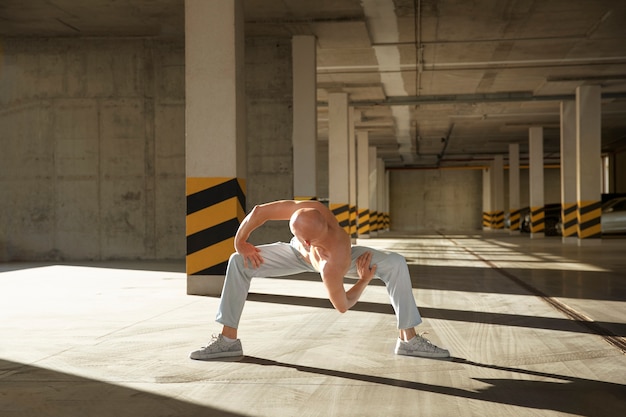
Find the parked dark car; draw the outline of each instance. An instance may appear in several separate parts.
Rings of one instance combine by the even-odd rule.
[[[626,197],[621,197],[610,200],[603,204],[601,221],[602,227],[602,233],[626,233]]]
[[[556,203],[554,204],[546,204],[544,207],[544,221],[545,225],[544,234],[547,236],[556,236],[561,235],[561,229],[559,226],[561,223],[561,203]],[[520,226],[520,230],[525,233],[530,233],[530,207],[526,207],[520,210],[521,221]]]

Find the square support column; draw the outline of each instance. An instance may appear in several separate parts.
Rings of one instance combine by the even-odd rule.
[[[370,198],[369,185],[369,135],[367,131],[357,131],[357,172],[358,182],[357,198],[358,214],[358,223],[357,232],[359,238],[370,238],[370,215],[369,202]]]
[[[492,199],[491,184],[491,168],[484,168],[482,171],[482,205],[483,209],[482,214],[482,228],[485,232],[491,230],[492,214],[492,208],[491,203]]]
[[[185,5],[185,62],[186,184],[187,208],[186,225],[187,247],[186,265],[188,294],[219,295],[222,289],[228,259],[234,251],[234,236],[245,214],[246,132],[244,61],[244,20],[241,2],[209,2],[202,0],[186,0]]]
[[[349,131],[348,144],[349,183],[349,199],[350,235],[353,243],[356,243],[357,233],[357,178],[356,155],[356,134],[355,123],[360,122],[361,118],[360,112],[354,109],[354,107],[349,107],[348,116]]]
[[[317,186],[316,149],[317,127],[316,54],[316,38],[312,36],[293,36],[292,42],[293,94],[293,133],[292,137],[293,149],[293,164],[294,200],[317,200],[316,184]]]
[[[576,106],[574,101],[565,101],[560,103],[560,144],[561,188],[562,226],[562,239],[563,243],[577,243],[577,234],[578,230],[577,217],[577,162],[576,139]]]
[[[370,236],[374,237],[377,236],[378,224],[377,187],[377,149],[373,146],[369,146],[369,200],[370,220]]]
[[[349,136],[348,97],[347,93],[330,93],[328,96],[329,110],[329,207],[346,233],[350,234],[350,186],[349,181],[350,177],[349,156]]]
[[[520,172],[519,155],[519,144],[510,144],[509,147],[509,218],[510,222],[509,231],[510,234],[520,234]]]
[[[581,86],[576,89],[576,135],[577,157],[577,209],[579,245],[584,243],[600,242],[601,234],[601,122],[601,86]]]
[[[530,224],[531,238],[543,238],[545,235],[545,213],[544,190],[544,171],[543,148],[543,127],[531,127],[529,130],[529,169],[530,191],[530,204],[531,220]]]
[[[491,229],[501,231],[504,227],[504,175],[503,156],[498,154],[493,160],[491,173],[492,175],[491,182],[492,204],[492,216]]]

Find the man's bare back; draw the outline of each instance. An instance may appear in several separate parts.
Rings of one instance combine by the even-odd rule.
[[[324,207],[320,211],[324,217],[327,228],[325,235],[318,240],[309,242],[305,237],[299,235],[296,230],[294,234],[298,242],[297,248],[307,262],[308,262],[318,271],[322,274],[324,280],[325,271],[334,273],[330,275],[337,275],[343,277],[349,269],[351,261],[351,243],[349,235],[339,226],[335,218],[329,210]]]

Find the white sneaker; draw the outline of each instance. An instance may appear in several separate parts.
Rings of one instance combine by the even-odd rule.
[[[395,354],[400,355],[434,358],[446,358],[451,356],[448,350],[440,348],[433,344],[428,340],[420,335],[418,335],[408,342],[398,339],[395,349]]]
[[[242,345],[239,338],[232,342],[227,342],[220,333],[219,335],[213,335],[211,341],[205,346],[198,350],[191,352],[189,356],[191,359],[200,360],[209,360],[219,358],[241,356],[243,355]]]

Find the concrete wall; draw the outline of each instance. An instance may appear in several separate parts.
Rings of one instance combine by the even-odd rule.
[[[264,38],[247,38],[246,43],[246,57],[247,143],[248,154],[247,199],[246,203],[248,211],[258,204],[277,200],[293,198],[293,169],[292,136],[293,111],[291,38],[268,39]],[[289,240],[291,236],[287,222],[269,222],[253,233],[250,240],[255,244]]]
[[[390,201],[391,227],[393,231],[408,232],[442,230],[456,230],[460,231],[481,229],[482,209],[482,172],[478,170],[391,170]],[[560,169],[546,168],[544,172],[544,184],[545,204],[560,203]],[[520,169],[520,202],[522,208],[529,205],[529,180],[528,169]],[[508,170],[505,170],[504,187],[504,205],[506,211],[509,207]]]
[[[184,41],[163,41],[131,39],[10,39],[2,42],[0,59],[0,188],[3,197],[0,201],[0,261],[18,260],[185,259]],[[248,38],[246,42],[246,73],[248,148],[247,210],[259,203],[293,197],[291,39]],[[482,214],[482,174],[480,170],[425,170],[421,171],[391,171],[390,208],[393,229],[408,232],[423,230],[479,230]],[[328,198],[328,143],[318,143],[318,198]],[[255,244],[290,238],[285,221],[266,225],[251,238]],[[558,202],[558,170],[546,170],[546,203]],[[528,205],[527,171],[521,170],[522,205]]]
[[[481,227],[482,209],[482,170],[436,170],[392,170],[390,178],[390,206],[391,230],[395,231],[410,232],[441,230],[477,230]]]
[[[183,42],[158,42],[147,40],[10,39],[3,41],[0,75],[0,185],[3,197],[0,206],[0,260],[152,258],[183,258],[185,251],[184,128],[184,48]]]

